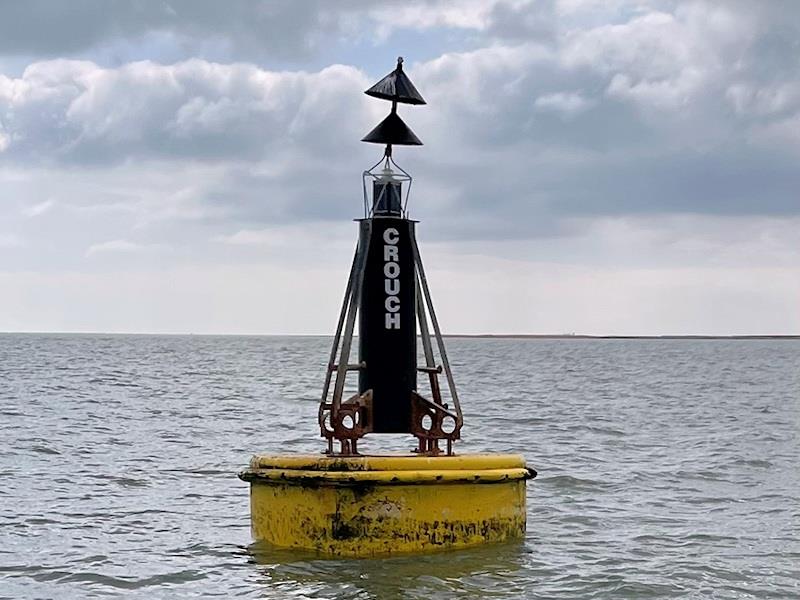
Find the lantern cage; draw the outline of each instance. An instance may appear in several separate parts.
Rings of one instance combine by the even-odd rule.
[[[364,218],[383,215],[401,216],[408,219],[408,204],[413,177],[395,162],[390,155],[385,155],[374,165],[362,173],[362,181]],[[372,200],[370,201],[369,187],[372,187]],[[403,196],[403,186],[406,182],[405,193]]]

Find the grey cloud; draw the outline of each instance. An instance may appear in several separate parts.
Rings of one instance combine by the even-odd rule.
[[[279,59],[297,63],[329,48],[344,34],[354,37],[378,38],[398,29],[441,27],[476,29],[475,19],[458,18],[458,13],[482,12],[496,4],[499,0],[480,0],[453,6],[449,0],[338,0],[332,3],[321,0],[255,0],[244,2],[220,2],[216,0],[73,0],[67,2],[50,2],[46,0],[30,0],[23,2],[7,1],[0,3],[0,54],[45,57],[81,55],[93,48],[125,42],[143,44],[165,44],[174,46],[173,53],[183,57],[195,56],[256,61]]]
[[[465,53],[451,53],[407,69],[429,103],[426,107],[402,108],[402,115],[427,144],[424,148],[398,151],[397,159],[417,177],[412,204],[417,215],[430,217],[442,238],[538,237],[565,233],[560,223],[571,216],[634,215],[689,213],[716,215],[787,215],[800,213],[795,191],[800,183],[795,166],[800,140],[791,136],[800,114],[800,79],[790,60],[770,62],[771,76],[766,78],[761,60],[775,13],[750,11],[736,4],[697,3],[678,5],[674,12],[616,13],[618,22],[590,25],[542,38],[498,44]],[[354,67],[336,66],[317,72],[272,72],[248,64],[218,64],[193,59],[167,66],[143,61],[108,70],[88,62],[50,61],[33,64],[20,79],[0,78],[0,131],[6,140],[2,158],[22,164],[147,164],[148,172],[164,177],[181,161],[204,163],[217,174],[191,183],[193,202],[213,218],[241,228],[248,224],[334,220],[358,216],[361,192],[358,175],[381,150],[356,142],[384,114],[387,106],[360,94],[371,81]],[[509,6],[490,10],[490,24],[513,18]]]
[[[517,3],[498,2],[492,8],[488,16],[486,31],[488,36],[506,40],[529,41],[535,40],[544,41],[554,41],[558,25],[554,0],[548,0],[534,4],[529,2]]]
[[[331,21],[320,7],[323,2],[218,2],[211,0],[156,0],[152,1],[130,0],[72,0],[68,2],[50,2],[46,0],[11,1],[0,4],[3,17],[0,21],[0,53],[54,56],[79,52],[112,39],[139,38],[149,33],[165,33],[189,39],[206,40],[221,37],[245,50],[264,50],[284,56],[302,53],[312,47]]]

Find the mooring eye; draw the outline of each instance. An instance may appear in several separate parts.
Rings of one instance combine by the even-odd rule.
[[[354,428],[355,424],[355,422],[353,418],[349,413],[342,418],[341,422],[343,427],[346,429],[350,430]]]
[[[422,418],[420,424],[422,429],[426,431],[430,431],[432,427],[433,423],[431,416],[429,414],[425,414]]]
[[[449,416],[447,416],[443,419],[441,427],[443,432],[449,434],[454,432],[456,427],[456,422],[454,418]]]

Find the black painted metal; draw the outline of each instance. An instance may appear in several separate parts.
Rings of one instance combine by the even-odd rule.
[[[364,92],[365,94],[382,99],[403,103],[420,105],[421,104],[427,104],[413,84],[403,71],[403,58],[399,57],[397,63],[396,69],[387,75],[374,85]]]
[[[359,361],[366,365],[359,373],[359,394],[372,389],[373,413],[372,417],[373,431],[380,433],[411,433],[411,392],[417,388],[416,315],[415,307],[416,275],[411,240],[414,222],[397,216],[377,216],[361,221],[360,243],[366,243],[367,222],[373,222],[359,304]]]
[[[361,141],[384,144],[397,145],[422,145],[423,143],[395,112],[391,112],[388,116],[364,137]]]

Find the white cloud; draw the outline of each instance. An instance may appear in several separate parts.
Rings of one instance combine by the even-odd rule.
[[[702,89],[706,82],[703,74],[699,69],[687,68],[670,78],[655,80],[640,80],[635,82],[626,74],[616,74],[611,81],[607,89],[608,96],[631,101],[645,108],[651,108],[660,110],[675,111],[688,107],[691,103],[695,94]]]
[[[566,117],[571,117],[583,112],[594,105],[594,101],[588,100],[579,93],[575,92],[556,92],[537,97],[533,104],[538,108],[545,111],[553,111],[562,114]]]
[[[235,245],[251,245],[256,246],[273,244],[278,243],[283,239],[279,236],[276,236],[274,230],[268,229],[260,230],[241,230],[232,234],[216,236],[213,240],[218,242]]]
[[[149,61],[135,62],[111,70],[86,61],[55,60],[31,64],[19,78],[0,77],[0,114],[6,112],[5,129],[15,142],[9,149],[20,159],[43,161],[94,162],[118,161],[130,157],[256,158],[294,146],[314,141],[318,152],[330,149],[334,137],[320,134],[332,124],[358,132],[368,125],[367,99],[359,92],[368,84],[364,75],[352,67],[333,65],[315,73],[266,71],[250,64],[217,64],[195,59],[166,66]]]
[[[23,214],[28,217],[34,217],[39,216],[44,214],[53,208],[57,203],[51,198],[41,202],[37,203],[26,207],[21,210]]]
[[[242,229],[229,234],[222,234],[214,236],[211,241],[232,246],[249,247],[264,247],[278,251],[283,255],[302,253],[317,254],[322,261],[324,255],[336,248],[338,252],[352,247],[357,228],[351,223],[343,221],[327,223],[311,222],[300,225],[292,225],[275,226],[259,229]]]
[[[688,3],[671,12],[653,10],[634,16],[627,21],[571,31],[565,37],[560,59],[566,68],[587,67],[607,77],[609,82],[607,89],[610,96],[628,100],[644,108],[671,112],[684,110],[709,95],[717,94],[726,81],[742,75],[737,70],[737,62],[752,42],[756,33],[746,15],[736,12],[732,6],[704,3]]]
[[[457,4],[443,0],[429,2],[410,2],[394,3],[383,6],[376,5],[369,12],[379,37],[385,39],[394,30],[405,28],[420,30],[445,27],[481,30],[485,29],[492,9],[501,2],[489,0],[463,0]],[[516,1],[509,4],[526,4],[528,3]]]
[[[86,251],[86,256],[89,257],[100,254],[113,253],[139,253],[149,251],[156,251],[163,250],[166,246],[157,244],[141,244],[122,239],[117,239],[90,245]]]

